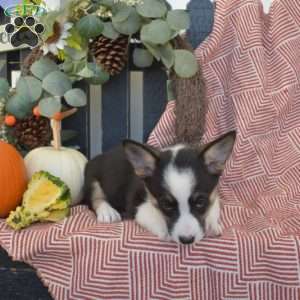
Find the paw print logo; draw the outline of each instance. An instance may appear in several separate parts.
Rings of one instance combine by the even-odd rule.
[[[33,47],[37,46],[39,42],[39,34],[43,33],[45,29],[43,24],[37,23],[34,17],[29,16],[24,19],[23,17],[16,17],[13,22],[6,25],[5,28],[6,33],[10,35],[10,42],[14,47],[18,47],[24,44],[29,45],[27,46]]]

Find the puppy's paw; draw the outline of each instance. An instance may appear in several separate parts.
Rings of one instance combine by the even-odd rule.
[[[206,235],[210,237],[214,237],[222,235],[223,229],[221,225],[218,221],[214,221],[206,224]]]
[[[105,201],[101,203],[101,205],[97,208],[96,212],[97,216],[97,220],[102,223],[109,223],[120,222],[121,220],[121,215],[112,207],[106,202]]]

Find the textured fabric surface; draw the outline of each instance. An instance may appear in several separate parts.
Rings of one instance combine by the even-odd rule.
[[[161,242],[131,221],[111,225],[97,224],[94,215],[84,207],[73,208],[71,217],[59,224],[47,224],[37,225],[18,233],[12,231],[0,220],[0,243],[14,259],[25,261],[33,265],[55,299],[119,299],[157,299],[197,299],[213,300],[246,299],[295,300],[300,298],[299,248],[300,244],[300,190],[299,186],[300,170],[300,49],[300,3],[296,0],[274,0],[268,16],[264,16],[260,0],[217,0],[215,24],[211,36],[196,51],[207,82],[209,106],[206,125],[205,141],[209,141],[235,128],[238,133],[235,148],[221,180],[219,189],[223,200],[222,223],[225,229],[222,237],[205,239],[195,245],[187,246]],[[173,143],[174,135],[174,103],[171,102],[149,141],[152,145],[163,146]]]

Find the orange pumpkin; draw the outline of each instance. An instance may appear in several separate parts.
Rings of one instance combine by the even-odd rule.
[[[27,178],[25,165],[22,157],[14,147],[4,142],[0,141],[0,218],[4,218],[21,203],[22,197],[26,189],[27,185]]]

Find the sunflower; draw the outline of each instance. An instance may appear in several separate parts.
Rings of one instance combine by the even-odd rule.
[[[44,55],[45,55],[50,52],[55,55],[59,55],[60,50],[63,50],[64,48],[67,44],[67,38],[71,35],[70,30],[73,26],[73,24],[69,22],[66,22],[62,24],[56,21],[53,25],[53,34],[47,38],[42,46],[42,48]]]

